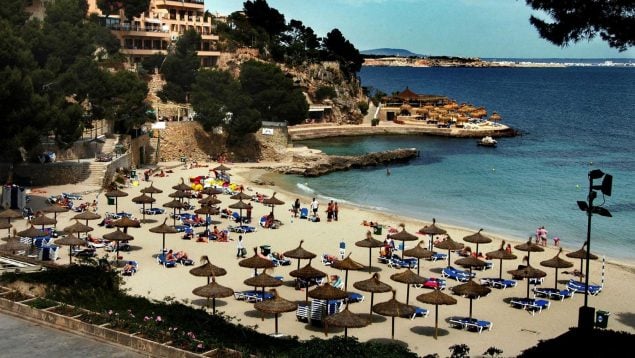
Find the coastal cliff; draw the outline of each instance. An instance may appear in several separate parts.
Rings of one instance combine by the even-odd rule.
[[[404,163],[419,155],[419,151],[415,148],[399,149],[394,150],[370,153],[359,156],[343,156],[327,155],[319,151],[311,150],[307,148],[289,149],[293,153],[291,163],[274,169],[276,172],[284,174],[301,175],[307,177],[315,177],[327,174],[332,172],[366,167],[370,167],[397,162]]]

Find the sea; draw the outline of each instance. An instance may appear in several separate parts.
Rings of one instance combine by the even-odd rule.
[[[421,155],[407,164],[390,166],[390,174],[382,167],[337,172],[317,178],[283,176],[281,185],[309,196],[318,196],[322,201],[333,200],[428,221],[435,217],[439,226],[451,225],[503,235],[525,241],[540,226],[545,226],[550,237],[559,236],[562,247],[579,249],[586,239],[588,218],[576,202],[586,201],[589,193],[589,170],[598,169],[613,177],[610,197],[599,190],[593,204],[609,211],[612,217],[593,214],[591,224],[591,249],[593,253],[629,262],[635,261],[635,67],[605,65],[611,63],[601,60],[598,65],[522,68],[434,68],[364,67],[360,74],[363,87],[388,93],[401,91],[407,87],[418,93],[444,95],[457,101],[485,107],[490,114],[495,111],[501,114],[503,123],[519,131],[520,135],[512,138],[501,138],[497,148],[478,147],[475,139],[451,138],[428,136],[391,136],[347,137],[302,141],[294,144],[319,149],[329,154],[353,155],[399,148],[417,148]],[[601,178],[593,181],[593,186],[601,186]]]

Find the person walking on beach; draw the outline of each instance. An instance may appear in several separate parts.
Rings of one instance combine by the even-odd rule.
[[[242,235],[239,235],[239,238],[237,244],[237,253],[236,258],[245,258],[246,254],[246,250],[245,250],[243,241],[242,240]]]
[[[310,205],[313,213],[313,216],[316,217],[318,212],[319,204],[316,198],[313,198],[313,199]]]
[[[331,222],[333,218],[333,202],[332,200],[328,203],[326,213],[327,211],[327,222]]]
[[[339,203],[335,202],[333,208],[333,217],[335,221],[338,221],[338,215],[339,209],[338,204]]]
[[[296,199],[293,205],[293,209],[294,217],[297,217],[301,206],[299,198],[296,198]]]

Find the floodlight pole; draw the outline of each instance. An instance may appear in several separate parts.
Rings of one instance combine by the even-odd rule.
[[[595,310],[593,307],[588,307],[588,296],[589,274],[589,266],[591,247],[590,248],[592,214],[593,206],[593,201],[598,194],[593,189],[593,179],[589,174],[589,192],[587,198],[587,206],[586,211],[588,219],[587,222],[586,253],[585,283],[584,304],[579,310],[578,329],[590,331],[593,327]]]

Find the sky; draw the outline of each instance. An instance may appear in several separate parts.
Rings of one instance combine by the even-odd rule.
[[[382,48],[393,48],[406,49],[422,55],[492,58],[635,58],[635,49],[619,52],[600,40],[584,41],[562,48],[540,38],[537,32],[529,22],[531,14],[547,20],[543,14],[534,11],[522,0],[311,0],[267,0],[268,4],[282,13],[288,23],[292,19],[302,21],[304,25],[310,27],[321,37],[336,27],[359,50]],[[204,0],[208,11],[225,15],[242,10],[244,0]]]

